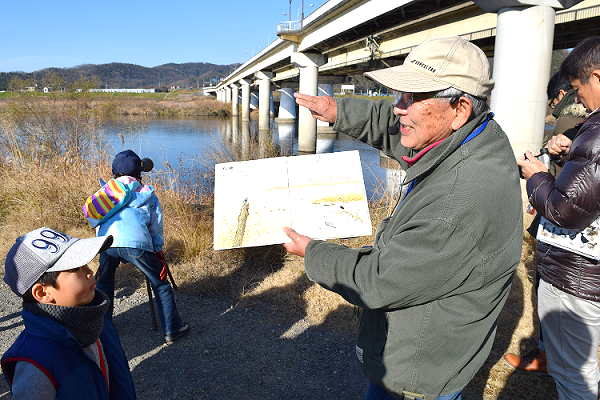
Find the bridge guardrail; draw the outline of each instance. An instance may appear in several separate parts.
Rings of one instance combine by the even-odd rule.
[[[301,21],[285,21],[287,22],[282,22],[278,24],[278,29],[277,33],[280,34],[280,33],[295,32],[300,31],[302,25]]]

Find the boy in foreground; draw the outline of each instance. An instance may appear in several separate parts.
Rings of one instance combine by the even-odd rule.
[[[2,369],[12,392],[13,399],[115,399],[136,399],[135,390],[125,354],[122,349],[116,330],[106,315],[109,305],[108,297],[96,287],[92,272],[87,265],[97,254],[109,248],[113,240],[111,236],[82,239],[75,238],[48,228],[40,228],[18,238],[6,256],[4,280],[17,296],[23,297],[23,310],[22,315],[25,328],[14,343],[2,357]]]

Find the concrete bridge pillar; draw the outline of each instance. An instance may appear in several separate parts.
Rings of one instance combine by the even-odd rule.
[[[231,102],[232,94],[231,87],[227,86],[224,88],[225,96],[225,102],[227,103]]]
[[[250,87],[251,81],[246,79],[242,79],[238,82],[241,84],[242,94],[242,110],[241,121],[244,122],[250,121]]]
[[[250,108],[253,109],[258,109],[259,107],[259,93],[255,91],[251,91],[250,94]]]
[[[248,159],[250,152],[251,148],[250,125],[250,121],[249,120],[245,121],[241,121],[240,134],[241,139],[240,140],[239,155],[245,159]]]
[[[549,78],[554,35],[555,9],[569,8],[583,0],[474,0],[474,2],[486,12],[498,14],[497,20],[493,69],[493,78],[496,84],[491,94],[490,105],[495,117],[509,137],[516,155],[522,155],[525,150],[539,150],[543,136],[547,103],[546,89]]]
[[[545,113],[547,105],[546,87],[549,80],[555,21],[555,8],[568,8],[582,0],[474,0],[485,12],[498,12],[494,55],[493,78],[496,84],[491,94],[490,106],[502,128],[507,134],[516,156],[522,155],[526,150],[536,151],[540,148],[545,126]],[[524,212],[528,203],[524,180],[521,180]],[[531,220],[529,214],[524,214],[526,227]]]
[[[335,142],[338,139],[338,135],[335,131],[330,133],[317,133],[316,153],[319,154],[329,153],[333,153]]]
[[[277,90],[281,92],[279,111],[277,120],[295,120],[296,117],[294,93],[294,88],[282,88]]]
[[[231,83],[232,99],[232,115],[234,116],[238,116],[239,114],[239,89],[240,85],[237,83],[233,83],[232,85]]]
[[[495,117],[509,137],[516,155],[521,155],[527,150],[538,151],[543,137],[547,104],[546,88],[549,78],[553,43],[555,10],[548,6],[534,6],[527,8],[505,8],[498,11],[497,28],[493,67],[493,79],[497,83],[491,94],[490,105]]]
[[[236,114],[234,114],[231,119],[232,125],[231,123],[232,130],[231,139],[231,143],[235,144],[239,144],[240,140],[239,131],[239,116]]]
[[[270,122],[272,101],[271,80],[274,76],[273,72],[259,71],[255,73],[255,77],[258,81],[259,91],[259,131],[270,130]]]
[[[318,96],[327,96],[334,97],[333,84],[329,83],[318,83]],[[334,131],[330,127],[328,123],[321,121],[317,120],[317,133],[331,133]]]
[[[316,96],[318,92],[318,68],[326,63],[326,56],[319,54],[295,52],[291,55],[291,62],[300,69],[299,93]],[[309,110],[301,107],[298,114],[298,154],[316,154],[316,119],[313,118]]]
[[[232,140],[232,132],[231,119],[229,119],[225,121],[225,127],[224,132],[222,129],[220,132],[222,136],[224,135],[223,139],[229,142],[233,141]]]
[[[295,125],[294,120],[287,120],[287,122],[278,123],[278,141],[280,150],[282,156],[288,156],[293,155],[293,142],[295,131]]]

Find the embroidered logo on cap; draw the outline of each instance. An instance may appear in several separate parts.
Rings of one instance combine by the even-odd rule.
[[[414,60],[411,60],[411,63],[416,65],[417,66],[425,69],[431,71],[429,72],[435,73],[436,71],[436,69],[420,61],[416,60],[412,59]]]

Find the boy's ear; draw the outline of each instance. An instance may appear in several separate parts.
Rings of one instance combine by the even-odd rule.
[[[33,297],[37,302],[45,304],[51,304],[55,303],[55,301],[50,293],[47,291],[45,286],[39,283],[36,283],[32,288],[32,293]]]

